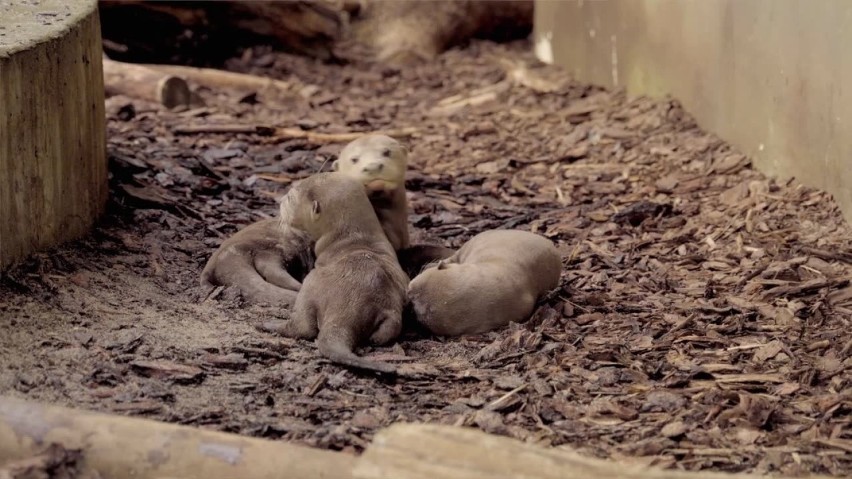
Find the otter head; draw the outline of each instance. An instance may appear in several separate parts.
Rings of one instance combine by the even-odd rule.
[[[294,184],[282,199],[280,205],[280,217],[282,222],[295,229],[303,231],[315,239],[334,228],[342,216],[372,214],[372,208],[365,194],[362,184],[349,176],[334,172],[315,174]]]
[[[431,317],[444,317],[447,311],[462,310],[460,303],[468,302],[469,298],[463,293],[470,289],[467,272],[468,265],[460,264],[450,260],[442,260],[425,266],[422,272],[414,277],[409,283],[408,292],[408,297],[418,318],[427,320]]]
[[[361,137],[351,142],[344,147],[339,156],[332,164],[332,169],[357,180],[363,184],[369,195],[391,193],[404,185],[408,153],[405,147],[394,139],[386,135],[370,134]]]

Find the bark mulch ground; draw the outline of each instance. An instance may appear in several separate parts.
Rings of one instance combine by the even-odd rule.
[[[572,447],[590,455],[689,469],[846,475],[852,474],[852,335],[852,236],[831,196],[791,181],[772,180],[752,169],[748,157],[699,128],[676,102],[634,97],[570,81],[555,68],[535,65],[526,42],[500,46],[479,41],[443,55],[434,63],[404,71],[361,64],[328,65],[258,47],[228,62],[228,68],[291,81],[291,92],[201,91],[208,107],[178,113],[121,97],[107,100],[111,195],[109,212],[89,237],[31,258],[4,274],[0,287],[0,392],[80,408],[125,414],[358,453],[377,430],[397,420],[463,424],[545,445]],[[285,339],[254,330],[254,323],[286,314],[273,308],[248,304],[228,289],[211,296],[197,284],[204,262],[222,240],[242,226],[277,213],[275,200],[293,180],[319,170],[343,145],[314,137],[271,130],[270,126],[325,133],[412,128],[409,186],[414,239],[458,246],[474,234],[490,228],[517,228],[541,233],[556,241],[564,255],[563,284],[526,323],[470,338],[440,339],[408,334],[393,346],[361,351],[387,361],[425,364],[441,372],[434,379],[386,379],[349,371],[322,360],[312,343]],[[244,133],[192,133],[193,127],[238,126]]]

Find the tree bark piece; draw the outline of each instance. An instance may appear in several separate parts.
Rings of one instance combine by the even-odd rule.
[[[306,447],[141,419],[101,414],[45,405],[8,397],[0,397],[0,464],[40,454],[51,444],[58,444],[69,450],[79,450],[82,455],[78,471],[84,473],[98,473],[100,477],[118,479],[160,479],[170,477],[217,479],[312,479],[316,478],[345,479],[350,477],[355,458],[349,455]]]
[[[0,57],[0,270],[29,254],[84,235],[104,209],[108,193],[103,79],[100,28],[95,1],[42,0],[38,2],[3,2],[0,7]]]
[[[103,65],[105,91],[107,96],[121,95],[156,102],[168,108],[183,106],[189,107],[192,102],[192,94],[186,80],[172,74],[160,72],[142,65],[114,61],[105,57],[102,59]]]
[[[352,476],[357,479],[430,479],[434,478],[453,479],[591,479],[756,479],[757,475],[665,470],[637,465],[628,465],[584,456],[564,449],[544,448],[506,437],[492,435],[470,428],[434,425],[395,424],[379,432],[356,465]],[[816,478],[827,476],[810,476]]]

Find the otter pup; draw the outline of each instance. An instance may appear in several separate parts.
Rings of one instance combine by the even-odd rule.
[[[561,271],[561,256],[553,243],[540,235],[518,230],[493,230],[478,234],[465,243],[454,255],[429,267],[409,283],[408,295],[418,321],[434,334],[448,336],[481,333],[501,327],[511,322],[521,322],[529,318],[537,301],[558,285]]]
[[[242,229],[224,241],[207,262],[201,274],[201,286],[209,287],[234,285],[239,289],[243,296],[252,301],[264,302],[289,307],[294,304],[301,283],[292,274],[302,278],[313,266],[313,254],[311,250],[309,236],[291,228],[280,228],[278,218],[271,218],[256,222]]]
[[[388,239],[396,251],[409,247],[409,237],[407,217],[408,210],[405,186],[405,175],[409,153],[402,144],[389,136],[377,134],[369,134],[352,141],[342,149],[337,160],[332,163],[332,169],[359,181],[364,185],[371,203]]]
[[[291,338],[316,339],[320,352],[335,362],[354,367],[388,373],[396,373],[394,365],[361,358],[353,352],[354,348],[367,340],[376,345],[388,343],[399,335],[402,325],[402,312],[405,304],[408,278],[399,265],[394,249],[385,235],[368,199],[362,183],[343,173],[331,172],[315,174],[293,186],[281,203],[281,218],[290,227],[307,233],[315,245],[316,267],[305,277],[295,303],[290,320],[279,322],[276,332]]]

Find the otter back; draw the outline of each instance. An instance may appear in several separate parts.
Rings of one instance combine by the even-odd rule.
[[[395,366],[358,357],[353,349],[367,342],[378,345],[388,343],[400,334],[402,322],[402,311],[406,301],[407,277],[399,265],[393,248],[385,235],[360,182],[342,173],[320,173],[308,178],[291,188],[281,205],[283,218],[287,218],[291,227],[307,232],[315,243],[316,267],[306,276],[296,300],[291,319],[282,323],[277,332],[290,337],[309,339],[316,338],[320,352],[334,361],[350,366],[384,372],[396,372]]]
[[[502,327],[511,322],[522,322],[529,318],[538,300],[558,285],[561,269],[561,256],[553,243],[540,235],[518,230],[492,230],[476,235],[461,247],[454,255],[425,270],[410,282],[408,294],[418,321],[434,334],[449,336],[480,333]]]

